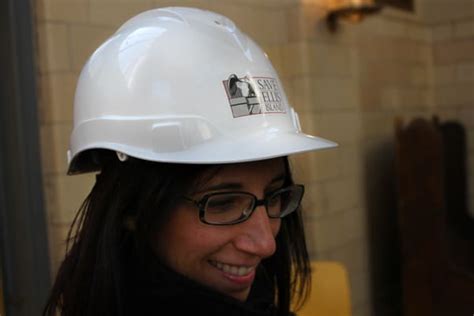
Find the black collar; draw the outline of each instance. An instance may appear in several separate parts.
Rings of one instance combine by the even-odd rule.
[[[263,267],[258,267],[255,281],[247,300],[243,302],[231,297],[227,296],[177,273],[159,262],[154,260],[147,268],[134,270],[127,287],[127,298],[133,298],[131,302],[130,311],[143,310],[136,315],[141,315],[146,311],[146,315],[155,315],[155,311],[160,311],[156,315],[204,315],[235,316],[239,315],[260,316],[271,316],[276,315],[276,309],[274,305],[271,281],[267,278]]]

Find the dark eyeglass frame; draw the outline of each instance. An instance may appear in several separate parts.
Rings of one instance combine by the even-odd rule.
[[[270,193],[265,195],[264,199],[259,199],[253,194],[249,192],[239,191],[235,191],[215,192],[206,194],[197,200],[184,196],[182,198],[194,204],[199,210],[199,218],[201,222],[210,225],[219,226],[234,225],[248,220],[258,206],[265,205],[266,212],[269,218],[283,218],[297,210],[301,203],[305,190],[304,185],[298,184],[294,184],[292,185],[286,186]],[[253,207],[246,213],[242,212],[241,217],[233,221],[224,223],[219,223],[209,222],[205,219],[206,207],[208,201],[211,197],[221,195],[226,195],[228,194],[241,194],[249,196],[253,198]],[[271,215],[268,210],[268,202],[277,195],[292,190],[299,190],[300,196],[296,207],[291,211],[275,216]]]

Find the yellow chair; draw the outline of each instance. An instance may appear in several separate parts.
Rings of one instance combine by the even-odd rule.
[[[312,272],[312,278],[311,293],[303,307],[297,313],[298,316],[351,316],[351,310],[350,293],[348,277],[345,267],[341,264],[336,262],[313,261],[311,264]]]

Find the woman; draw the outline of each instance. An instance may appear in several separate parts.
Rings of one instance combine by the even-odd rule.
[[[287,158],[289,154],[332,147],[335,143],[301,133],[296,112],[289,106],[277,75],[264,52],[228,19],[215,13],[189,8],[164,8],[145,12],[128,21],[92,55],[82,71],[76,91],[74,121],[69,153],[69,174],[99,171],[94,187],[82,206],[71,228],[68,251],[59,271],[43,315],[53,315],[57,310],[62,315],[291,315],[290,307],[302,301],[307,293],[310,272],[299,205],[305,188],[293,183]],[[229,79],[247,83],[251,95],[231,93]]]

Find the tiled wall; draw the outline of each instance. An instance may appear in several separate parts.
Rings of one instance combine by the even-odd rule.
[[[75,212],[86,195],[94,179],[93,175],[66,177],[66,150],[72,123],[72,103],[75,84],[81,67],[94,49],[128,18],[141,11],[159,6],[186,5],[213,10],[230,17],[266,50],[280,74],[291,102],[299,113],[304,130],[338,142],[339,149],[295,156],[292,160],[296,178],[307,185],[306,210],[306,226],[312,258],[338,260],[345,264],[351,275],[353,316],[395,315],[398,302],[393,300],[398,285],[392,276],[397,267],[392,265],[394,217],[392,183],[388,170],[393,167],[393,119],[397,116],[408,118],[436,113],[443,118],[460,118],[469,130],[470,166],[474,155],[474,88],[474,14],[471,0],[450,0],[453,6],[446,6],[446,0],[425,0],[417,2],[417,14],[388,10],[357,25],[343,23],[337,33],[330,33],[325,26],[326,0],[189,0],[185,1],[117,0],[42,0],[37,2],[37,21],[41,125],[44,183],[48,216],[52,271],[55,272],[63,255],[65,234]],[[470,181],[474,181],[474,171],[470,169]],[[471,205],[473,205],[474,191],[471,186]],[[441,8],[446,15],[439,14]]]

